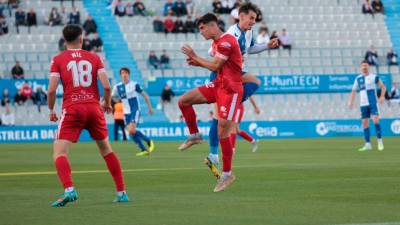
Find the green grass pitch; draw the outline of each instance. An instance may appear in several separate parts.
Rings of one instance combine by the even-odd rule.
[[[386,148],[382,153],[376,150],[365,152],[355,150],[362,145],[362,138],[313,139],[293,140],[269,140],[260,142],[260,149],[255,153],[251,153],[249,143],[239,141],[235,156],[234,169],[237,179],[226,191],[217,194],[212,192],[216,181],[202,161],[207,153],[207,143],[197,146],[186,152],[178,152],[178,142],[157,142],[155,151],[150,157],[140,158],[135,156],[137,149],[133,142],[123,143],[113,143],[113,147],[121,160],[128,192],[132,202],[124,204],[112,203],[114,196],[114,186],[110,175],[105,172],[106,168],[102,158],[98,154],[94,143],[80,143],[75,145],[70,152],[70,158],[75,186],[79,194],[79,200],[62,208],[51,208],[50,204],[63,192],[55,173],[20,174],[23,172],[54,172],[52,157],[52,144],[0,144],[0,225],[108,225],[112,224],[125,225],[226,225],[322,225],[345,224],[400,224],[400,137],[384,138]]]

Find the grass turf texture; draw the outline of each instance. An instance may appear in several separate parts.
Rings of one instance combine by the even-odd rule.
[[[249,143],[239,141],[234,163],[237,180],[225,191],[217,194],[212,192],[216,181],[202,161],[207,152],[207,144],[196,146],[186,152],[177,151],[178,142],[156,142],[156,151],[149,157],[139,158],[134,155],[137,151],[133,143],[113,143],[113,148],[117,152],[123,167],[126,171],[124,175],[131,202],[123,204],[112,203],[114,196],[114,186],[110,175],[105,172],[106,168],[103,160],[98,154],[94,143],[80,143],[75,145],[70,152],[70,160],[73,171],[95,171],[72,174],[80,199],[75,203],[70,203],[64,208],[51,208],[50,205],[63,191],[55,174],[4,176],[8,173],[43,171],[54,171],[51,155],[52,144],[0,144],[0,225],[36,224],[41,225],[51,224],[64,225],[79,224],[86,225],[119,224],[157,225],[202,224],[223,224],[314,225],[372,223],[400,221],[400,150],[400,138],[384,138],[386,149],[382,152],[376,151],[358,152],[355,150],[363,144],[361,138],[287,140],[260,141],[257,153],[251,153]]]

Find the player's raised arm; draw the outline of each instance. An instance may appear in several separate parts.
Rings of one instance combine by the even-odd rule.
[[[103,109],[106,113],[110,113],[112,112],[111,99],[111,88],[107,73],[106,74],[105,70],[99,70],[99,72],[98,77],[102,85],[104,92],[103,97],[104,101],[102,105]]]
[[[184,45],[181,49],[181,50],[184,54],[188,56],[188,60],[189,65],[198,66],[208,69],[211,71],[216,71],[220,69],[226,61],[227,60],[227,56],[220,54],[217,53],[212,60],[208,60],[204,58],[198,56],[194,51],[189,45]]]
[[[248,52],[250,54],[257,54],[264,51],[269,49],[273,49],[279,46],[279,39],[277,38],[273,38],[275,39],[271,39],[267,44],[254,44],[249,47]]]

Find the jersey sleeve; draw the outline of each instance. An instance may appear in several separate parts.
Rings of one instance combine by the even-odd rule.
[[[60,70],[59,66],[55,57],[54,57],[51,62],[50,65],[50,77],[60,77]]]
[[[357,79],[355,79],[352,89],[353,91],[357,91],[358,89],[358,84]]]
[[[250,47],[254,46],[255,44],[254,34],[252,30],[251,29],[252,34],[251,32],[251,38]]]
[[[136,92],[141,93],[143,92],[143,88],[138,84],[136,84],[135,87]]]
[[[224,60],[228,60],[231,54],[233,46],[232,41],[227,39],[228,40],[224,40],[219,43],[218,43],[215,55],[215,57],[220,58]]]

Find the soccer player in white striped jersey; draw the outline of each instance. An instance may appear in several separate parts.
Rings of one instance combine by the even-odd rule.
[[[361,64],[361,74],[356,77],[352,90],[348,104],[348,105],[351,110],[356,94],[356,92],[359,91],[360,97],[360,105],[362,124],[364,131],[365,144],[359,151],[373,150],[370,141],[369,120],[371,116],[375,126],[376,134],[378,142],[378,150],[380,151],[384,150],[384,146],[382,140],[381,127],[379,123],[379,104],[383,104],[386,90],[385,86],[378,76],[376,74],[370,73],[369,69],[369,65],[367,61],[363,61]],[[378,100],[377,93],[378,86],[381,90],[381,95]]]
[[[125,117],[125,124],[127,124],[128,131],[133,140],[138,146],[141,151],[135,155],[140,156],[145,156],[154,150],[154,142],[146,136],[139,130],[136,129],[139,122],[140,110],[139,95],[142,95],[148,107],[148,112],[150,115],[154,113],[148,96],[144,91],[140,85],[136,82],[130,80],[130,70],[127,68],[121,68],[120,71],[121,79],[122,81],[115,85],[112,91],[112,96],[120,98],[123,104],[123,108]],[[146,142],[147,149],[142,142],[142,140]]]

